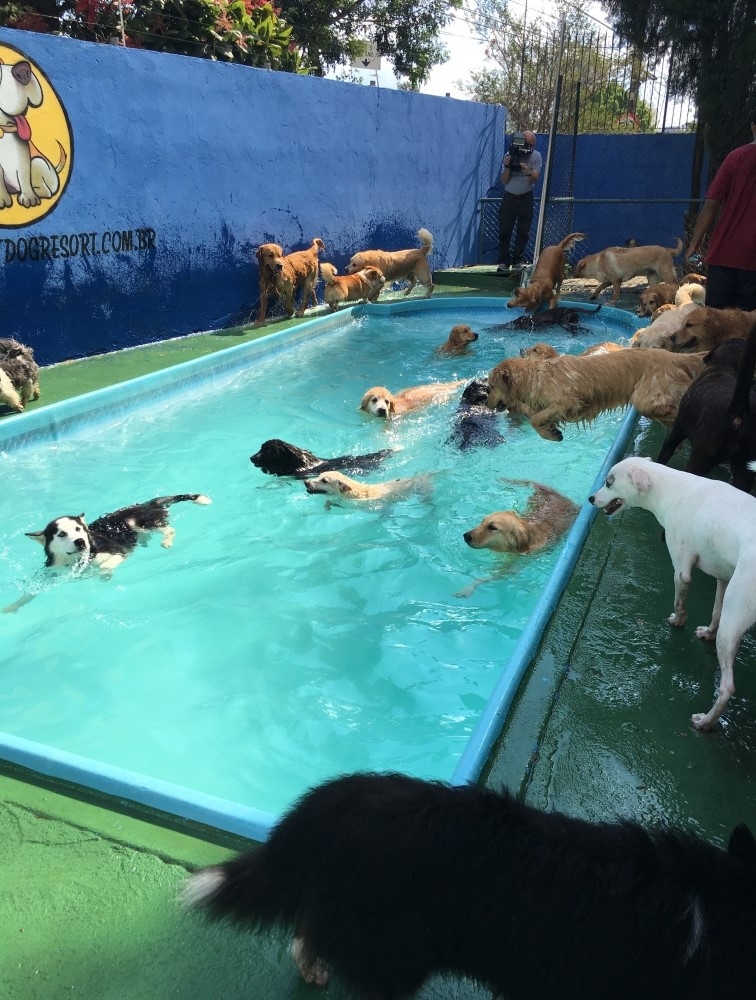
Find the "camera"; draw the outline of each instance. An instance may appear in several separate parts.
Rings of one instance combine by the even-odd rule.
[[[510,172],[519,172],[522,170],[521,157],[529,155],[532,151],[532,147],[526,141],[523,133],[516,132],[513,135],[508,153],[510,157],[510,161],[509,168]]]

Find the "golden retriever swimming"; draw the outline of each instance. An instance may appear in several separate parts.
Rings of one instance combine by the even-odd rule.
[[[428,257],[433,247],[433,237],[429,231],[421,228],[417,234],[422,244],[421,248],[397,251],[367,250],[354,254],[345,270],[350,275],[366,267],[371,266],[378,268],[384,275],[387,282],[409,280],[409,285],[404,294],[408,295],[417,283],[427,287],[425,298],[429,298],[432,293],[434,286],[428,261]]]
[[[303,480],[306,489],[309,494],[323,494],[329,497],[353,500],[393,500],[411,493],[427,490],[430,486],[430,477],[426,475],[401,478],[380,483],[368,484],[356,480],[336,471],[324,472],[317,477]]]
[[[552,359],[514,357],[503,360],[489,374],[490,390],[486,404],[493,409],[503,409],[528,416],[534,429],[547,440],[561,441],[563,436],[559,426],[562,422],[592,421],[599,413],[630,404],[642,415],[659,421],[668,427],[674,421],[682,394],[703,369],[703,354],[681,355],[666,351],[623,350],[619,352],[584,357],[565,355]]]
[[[514,288],[513,297],[507,303],[508,308],[518,307],[533,312],[541,305],[548,304],[550,309],[555,309],[564,276],[566,253],[574,244],[587,238],[584,233],[574,232],[565,237],[559,244],[544,248],[539,257],[528,286]]]
[[[622,283],[638,276],[646,276],[650,285],[654,285],[664,282],[678,284],[678,278],[673,259],[681,254],[683,249],[683,242],[678,237],[675,248],[667,248],[653,245],[630,247],[611,247],[582,258],[576,265],[573,273],[576,278],[597,280],[599,284],[592,292],[590,298],[595,301],[600,292],[611,285],[613,290],[611,302],[615,303],[619,300]]]
[[[468,325],[462,324],[457,324],[451,330],[448,339],[441,345],[437,349],[438,353],[443,354],[457,355],[461,354],[468,353],[470,344],[478,340],[478,334],[471,329]]]
[[[522,516],[513,510],[498,511],[485,516],[478,526],[464,533],[463,537],[466,544],[475,549],[485,548],[502,553],[530,553],[538,551],[558,540],[574,521],[579,511],[578,505],[552,488],[531,480],[506,480],[517,484],[531,486],[533,490]]]
[[[322,263],[320,267],[321,276],[325,284],[324,298],[331,311],[335,311],[339,303],[364,300],[374,302],[377,298],[385,283],[385,279],[381,271],[374,267],[368,267],[349,275],[339,276],[334,266],[329,263]]]
[[[296,294],[301,293],[301,301],[295,312],[298,317],[303,316],[310,299],[313,306],[318,306],[314,288],[318,275],[318,254],[325,250],[325,243],[320,239],[315,237],[309,249],[284,255],[282,246],[274,243],[261,244],[255,255],[259,263],[259,285],[260,301],[258,315],[254,325],[260,325],[264,322],[269,298],[273,294],[279,295],[283,302],[284,308],[288,316],[294,315]]]
[[[465,379],[450,382],[436,383],[406,388],[395,393],[382,386],[375,386],[367,390],[361,400],[359,409],[379,418],[389,418],[418,409],[430,404],[443,402],[460,386],[465,384]]]
[[[756,311],[748,312],[738,309],[718,309],[710,307],[697,307],[688,312],[683,323],[670,338],[670,350],[681,352],[709,352],[726,340],[733,338],[745,338],[756,318]]]

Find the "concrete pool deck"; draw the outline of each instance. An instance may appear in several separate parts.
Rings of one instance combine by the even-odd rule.
[[[692,731],[688,717],[711,703],[715,682],[715,650],[693,639],[692,629],[672,630],[665,624],[672,596],[672,570],[655,520],[644,511],[629,511],[615,519],[597,518],[569,585],[548,628],[484,774],[487,783],[519,790],[532,804],[594,818],[628,815],[650,823],[667,821],[686,826],[721,844],[737,821],[756,822],[756,639],[747,635],[736,662],[736,691],[724,725],[710,735]],[[209,924],[177,907],[176,897],[187,870],[225,858],[241,841],[156,816],[146,820],[112,802],[41,783],[8,766],[0,774],[0,994],[6,1000],[44,1000],[72,996],[112,1000],[229,1000],[243,997],[272,1000],[313,997],[313,990],[299,983],[283,943],[258,940],[226,926]],[[206,334],[56,366],[43,372],[41,405],[216,350],[260,334],[249,329]],[[438,294],[507,294],[512,286],[482,267],[438,274]],[[709,620],[714,581],[698,575],[691,590],[690,620],[693,625]],[[468,984],[433,983],[422,992],[425,999],[481,1000],[489,994]],[[644,455],[657,453],[662,429],[640,421],[632,446]],[[328,1000],[344,995],[335,987],[317,993]]]

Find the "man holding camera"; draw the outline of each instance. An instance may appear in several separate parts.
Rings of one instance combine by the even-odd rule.
[[[504,190],[499,215],[499,264],[496,273],[507,274],[522,267],[522,256],[528,241],[534,210],[533,189],[539,177],[542,165],[542,155],[535,149],[536,137],[532,131],[527,130],[521,133],[514,133],[509,150],[504,157],[501,180]],[[509,247],[516,226],[516,232],[513,250]]]

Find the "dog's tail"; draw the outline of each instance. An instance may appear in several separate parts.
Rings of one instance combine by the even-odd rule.
[[[417,235],[422,244],[422,248],[426,256],[432,251],[433,245],[433,236],[427,229],[422,228],[418,231]]]
[[[754,372],[756,368],[756,323],[754,323],[747,336],[738,364],[735,387],[729,409],[729,413],[732,419],[739,422],[750,413],[750,394],[753,387]]]
[[[567,236],[558,244],[562,251],[566,252],[578,242],[587,239],[587,234],[580,232],[573,232]]]
[[[318,238],[313,238],[312,248],[316,249],[318,254],[321,252],[325,251],[325,245],[322,239]]]
[[[230,920],[253,930],[267,930],[277,927],[285,928],[293,924],[301,902],[301,888],[296,879],[288,878],[285,871],[276,874],[277,867],[268,862],[268,846],[264,844],[221,865],[200,870],[185,882],[179,900],[186,906],[202,909],[211,917]]]
[[[333,264],[327,263],[320,263],[320,272],[322,280],[328,284],[334,284],[334,279],[338,272]]]
[[[676,245],[674,249],[673,257],[680,256],[683,250],[684,246],[683,241],[678,237],[676,240]]]
[[[211,500],[207,495],[194,493],[195,494],[187,494],[173,495],[154,498],[151,502],[159,504],[163,506],[169,506],[181,502],[193,502],[202,505],[212,504]]]

